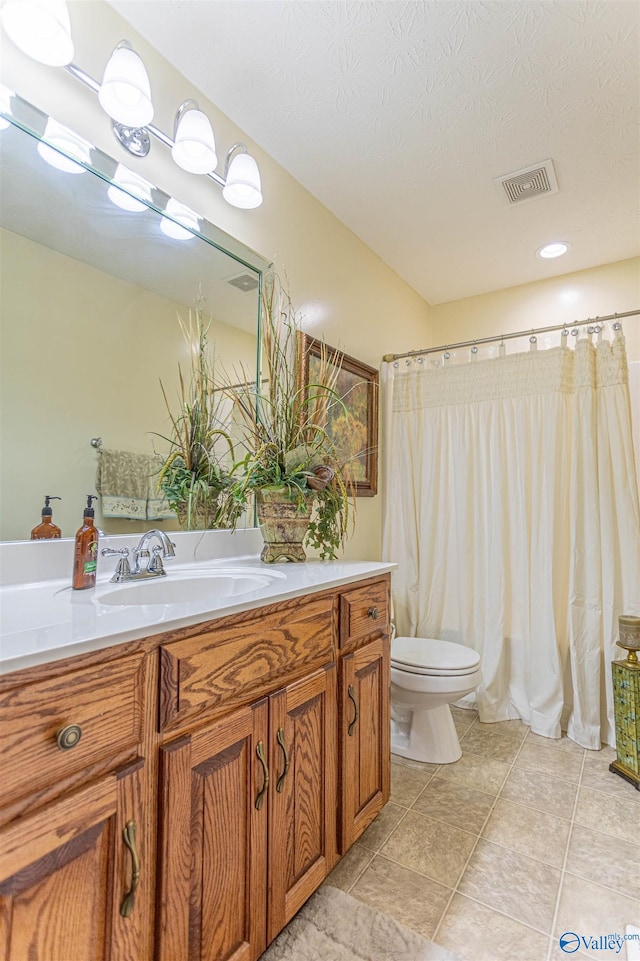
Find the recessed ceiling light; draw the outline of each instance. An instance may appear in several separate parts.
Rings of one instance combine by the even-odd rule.
[[[570,246],[567,242],[554,242],[545,245],[538,249],[537,256],[544,259],[552,259],[564,255],[569,250]]]

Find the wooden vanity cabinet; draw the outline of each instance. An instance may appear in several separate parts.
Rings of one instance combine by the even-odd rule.
[[[147,957],[150,897],[147,823],[144,798],[145,762],[140,750],[142,743],[146,657],[140,652],[107,664],[95,664],[75,670],[50,669],[20,685],[5,677],[0,695],[3,776],[0,788],[0,960],[5,961],[111,961]],[[147,875],[139,888],[138,865]]]
[[[390,792],[390,696],[389,601],[388,577],[366,586],[342,593],[340,600],[340,690],[339,705],[340,727],[340,798],[339,851],[343,855],[364,831],[388,801]]]
[[[178,630],[68,661],[67,666],[45,666],[0,679],[1,754],[8,776],[0,787],[0,927],[0,961],[255,961],[334,867],[340,850],[343,854],[385,804],[389,791],[388,575],[212,621],[200,628]],[[59,752],[55,732],[79,720],[83,736],[73,751]],[[135,855],[123,839],[133,826]]]
[[[140,764],[134,764],[46,806],[39,812],[18,820],[3,830],[0,840],[0,957],[13,961],[108,961],[112,959],[139,958],[143,952],[145,920],[135,904],[136,895],[131,856],[122,839],[125,828],[137,844],[136,828],[140,814]],[[120,911],[128,899],[129,917],[124,917]]]

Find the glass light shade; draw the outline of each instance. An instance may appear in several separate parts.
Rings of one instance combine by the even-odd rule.
[[[174,160],[178,166],[189,172],[199,174],[206,174],[212,172],[217,164],[214,135],[210,122],[204,113],[197,109],[189,109],[184,112],[180,119],[175,136],[175,143],[171,151]]]
[[[74,50],[71,34],[70,18],[65,0],[7,0],[0,12],[0,18],[5,31],[18,48],[37,61],[46,65],[57,66],[65,66],[72,61]]]
[[[52,118],[48,118],[44,134],[47,143],[40,141],[37,148],[39,154],[48,164],[62,171],[74,174],[79,174],[85,172],[85,168],[78,163],[72,157],[89,165],[91,158],[91,145],[72,131],[57,122]]]
[[[565,242],[554,242],[541,247],[537,252],[538,256],[544,259],[551,259],[564,255],[569,249],[569,244]]]
[[[256,161],[249,155],[245,153],[235,155],[231,162],[223,191],[223,198],[233,206],[246,209],[257,208],[263,201],[259,171]]]
[[[140,212],[148,209],[148,204],[141,201],[152,201],[152,184],[123,165],[119,164],[114,175],[115,183],[110,185],[107,191],[108,197],[114,204],[122,209],[133,212]],[[121,190],[118,184],[125,188]]]
[[[149,79],[142,61],[136,52],[126,47],[116,47],[106,66],[98,97],[100,104],[109,116],[118,123],[133,127],[143,127],[153,119],[153,111]]]
[[[169,198],[166,207],[166,213],[186,226],[195,230],[199,230],[199,222],[197,214],[189,208],[181,204],[173,198]],[[163,215],[160,226],[164,234],[173,239],[182,240],[192,240],[196,235]]]

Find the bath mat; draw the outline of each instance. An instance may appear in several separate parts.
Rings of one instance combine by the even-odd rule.
[[[315,893],[263,954],[260,961],[456,961],[455,956],[397,922],[393,919],[336,888],[324,886]]]

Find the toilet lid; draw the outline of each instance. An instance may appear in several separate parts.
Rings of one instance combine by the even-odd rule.
[[[397,637],[392,641],[391,654],[391,664],[410,673],[436,675],[458,675],[472,673],[478,668],[480,661],[480,654],[464,645],[432,638]]]

